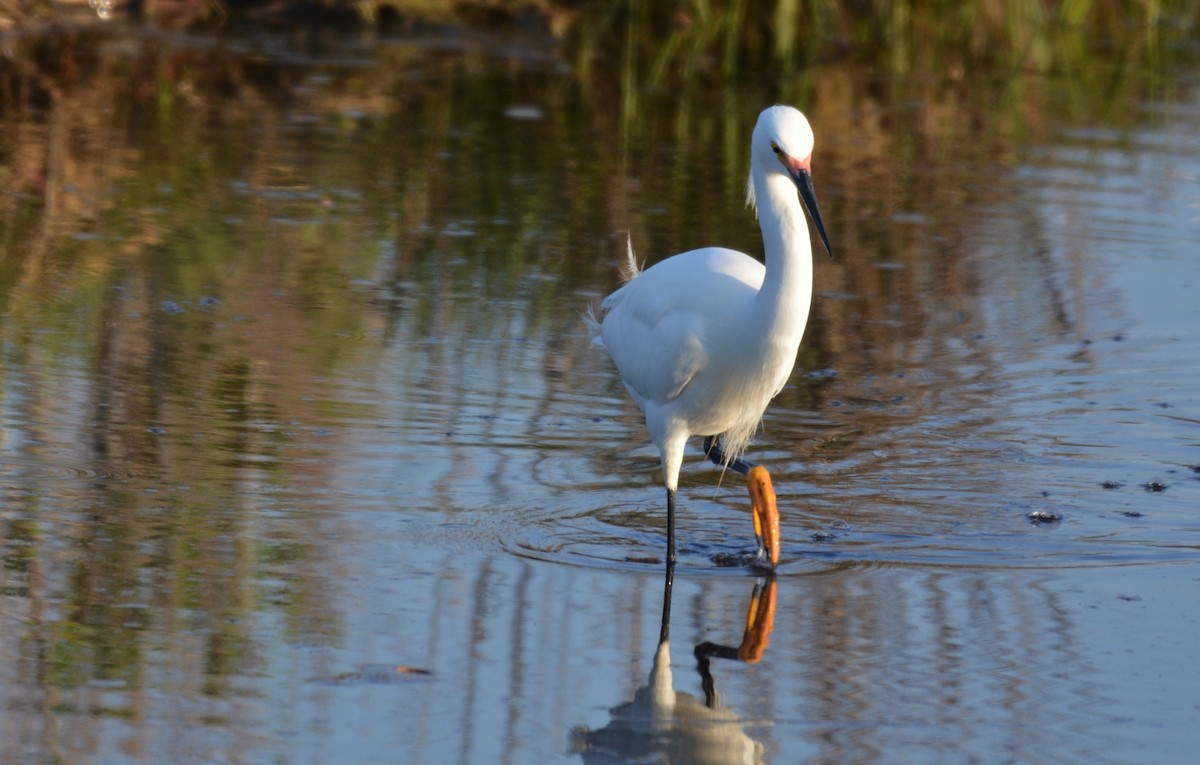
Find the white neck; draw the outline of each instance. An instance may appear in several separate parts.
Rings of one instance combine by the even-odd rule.
[[[756,173],[753,180],[758,216],[764,244],[766,274],[755,305],[760,331],[770,332],[792,347],[799,345],[810,311],[813,283],[813,260],[808,224],[794,182],[782,173]]]

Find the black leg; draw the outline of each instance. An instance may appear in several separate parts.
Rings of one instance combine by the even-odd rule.
[[[672,568],[676,562],[675,541],[675,502],[676,494],[674,490],[667,488],[667,561],[668,569]]]
[[[704,442],[704,449],[709,459],[716,465],[722,467],[727,467],[743,475],[747,475],[756,464],[739,458],[735,458],[729,461],[718,443],[716,436],[706,436]]]
[[[669,635],[671,603],[673,584],[674,563],[669,561],[666,566],[663,599],[663,606],[660,630],[660,644],[665,643],[669,640]]]
[[[667,560],[665,568],[665,574],[662,618],[660,628],[660,644],[667,642],[669,638],[669,628],[674,568],[676,562],[675,543],[675,491],[667,488]]]

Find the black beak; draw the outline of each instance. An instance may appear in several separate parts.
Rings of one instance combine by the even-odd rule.
[[[807,168],[797,168],[789,173],[798,188],[800,196],[809,212],[811,217],[828,253],[832,258],[832,251],[825,228],[813,185],[811,174]]]

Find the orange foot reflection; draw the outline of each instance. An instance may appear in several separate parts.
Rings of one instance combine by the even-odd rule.
[[[742,642],[736,654],[740,660],[747,663],[754,663],[760,660],[769,645],[770,635],[773,629],[776,605],[776,581],[772,578],[765,583],[760,591],[757,586],[752,595],[746,619],[746,625]]]

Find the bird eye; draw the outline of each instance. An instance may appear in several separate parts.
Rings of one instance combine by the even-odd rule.
[[[782,154],[782,151],[778,144],[773,141],[771,145],[774,153],[778,155]]]

